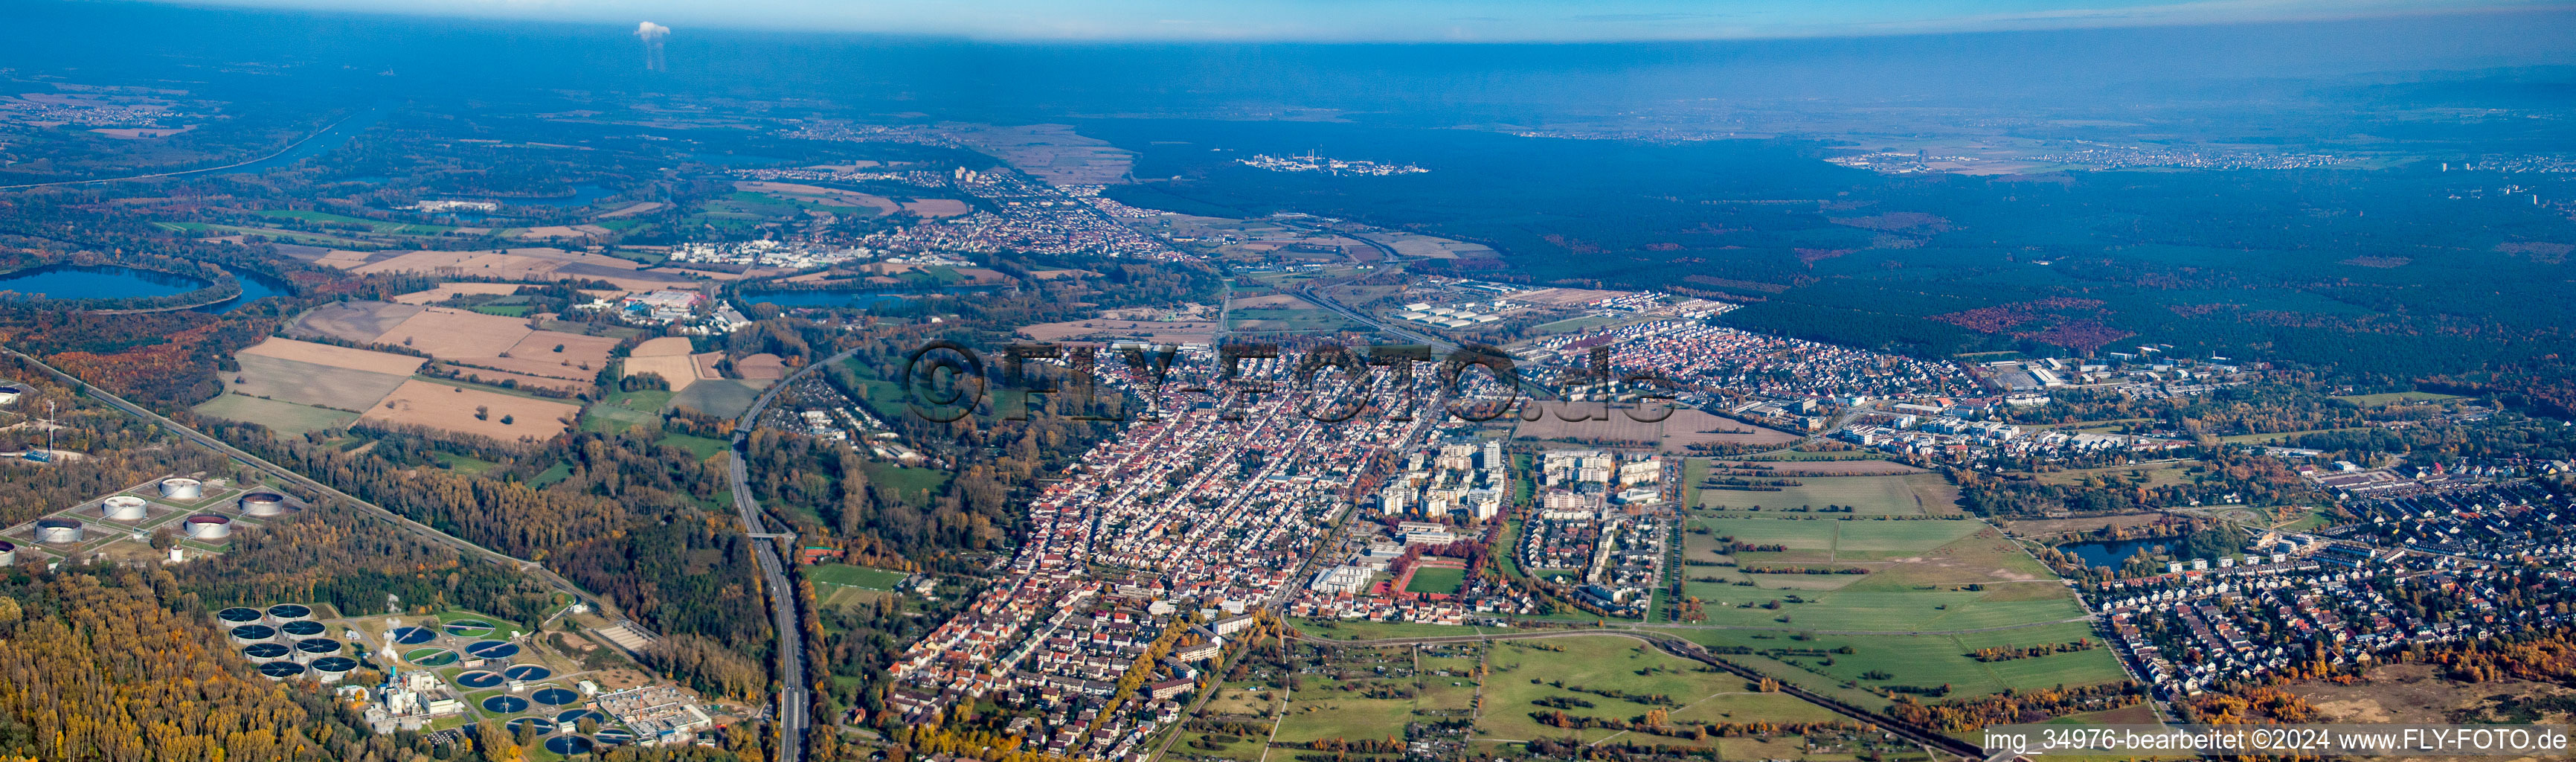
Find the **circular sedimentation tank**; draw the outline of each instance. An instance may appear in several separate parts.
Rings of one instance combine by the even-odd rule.
[[[481,706],[488,712],[499,714],[512,714],[524,711],[529,708],[529,703],[526,699],[514,696],[500,695],[487,698],[481,702]]]
[[[487,641],[475,642],[464,649],[467,654],[476,658],[487,659],[505,659],[517,655],[521,649],[517,645],[504,641]]]
[[[531,664],[520,664],[511,666],[503,670],[504,675],[511,679],[525,681],[531,681],[544,680],[552,675],[551,669],[543,666]]]
[[[274,491],[260,490],[243,495],[240,499],[240,508],[244,514],[252,516],[274,516],[283,514],[287,509],[285,495]]]
[[[319,622],[308,620],[297,620],[284,623],[279,629],[287,635],[297,638],[309,638],[323,635],[327,629],[325,625]]]
[[[218,514],[195,514],[185,519],[184,524],[187,537],[200,540],[215,540],[227,538],[231,530],[231,518]]]
[[[417,645],[431,642],[436,636],[435,632],[429,629],[421,627],[406,626],[393,629],[389,634],[389,639],[392,643],[402,645]]]
[[[177,500],[192,500],[202,497],[203,484],[194,478],[174,477],[159,482],[160,495],[166,498]]]
[[[475,670],[463,673],[457,676],[456,681],[458,685],[470,689],[485,689],[499,686],[504,682],[504,678],[497,672],[482,670]]]
[[[557,754],[571,756],[591,753],[597,746],[589,739],[579,735],[558,735],[546,739],[543,744],[546,749]]]
[[[76,520],[63,518],[50,518],[39,520],[36,525],[35,536],[39,542],[51,544],[71,544],[80,542],[84,539],[85,531],[82,523]]]
[[[271,622],[281,623],[302,620],[311,618],[312,611],[310,607],[299,604],[277,604],[266,609],[266,615]]]
[[[576,703],[581,699],[578,694],[570,690],[554,687],[548,687],[536,691],[531,694],[531,698],[537,703],[552,707],[557,707]]]
[[[259,623],[263,621],[264,616],[260,610],[248,607],[231,607],[220,610],[216,615],[219,621],[229,624],[235,625]]]
[[[144,499],[129,495],[118,495],[104,498],[101,503],[102,515],[109,520],[130,522],[144,520],[148,515],[148,504]]]
[[[292,651],[290,647],[282,643],[268,642],[251,644],[243,649],[245,657],[254,661],[268,661],[284,659],[288,658]]]
[[[296,658],[300,661],[309,661],[322,657],[337,655],[343,646],[338,640],[327,638],[310,638],[301,640],[295,642]]]
[[[558,723],[542,717],[522,717],[508,721],[504,726],[515,733],[520,727],[527,726],[533,728],[533,733],[537,735],[544,735],[554,733],[558,727]]]
[[[309,667],[323,682],[338,682],[359,666],[359,661],[345,657],[333,656],[314,660]]]
[[[304,665],[289,661],[274,661],[261,664],[258,668],[262,675],[272,680],[283,680],[300,676],[306,671]]]
[[[274,639],[277,633],[276,629],[266,625],[256,624],[248,624],[234,627],[230,631],[230,636],[234,641],[245,644],[269,641]]]

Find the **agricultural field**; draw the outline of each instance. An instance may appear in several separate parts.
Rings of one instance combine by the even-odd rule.
[[[747,410],[758,395],[770,382],[733,379],[710,379],[702,377],[674,396],[671,404],[673,408],[686,407],[705,413],[721,416],[737,416]]]
[[[1228,313],[1231,330],[1251,332],[1276,331],[1325,331],[1342,330],[1353,325],[1348,319],[1329,310],[1312,309],[1245,308],[1237,306]]]
[[[340,427],[357,420],[361,413],[404,384],[424,361],[420,358],[273,337],[236,354],[237,370],[218,375],[226,393],[195,408],[199,414],[221,419],[261,423],[282,433],[295,434]]]
[[[690,354],[691,344],[686,338],[664,337],[646,341],[634,348],[622,362],[622,372],[625,377],[648,373],[658,375],[668,383],[672,392],[678,393],[704,378],[701,374],[702,356]]]
[[[1454,644],[1441,646],[1370,648],[1300,648],[1301,661],[1310,666],[1307,673],[1299,675],[1277,728],[1277,741],[1297,743],[1326,739],[1383,739],[1391,731],[1400,738],[1406,723],[1472,717],[1477,680],[1471,676],[1483,644]]]
[[[1752,654],[1729,654],[1722,657],[1790,682],[1867,706],[1885,706],[1889,698],[1872,690],[1890,686],[1949,687],[1949,699],[1998,693],[2007,689],[2057,685],[2080,686],[2122,681],[2126,677],[2111,651],[2085,622],[2068,622],[1975,633],[1910,635],[1860,635],[1768,633],[1744,630],[1694,630],[1679,634],[1715,649],[1751,649]],[[2071,642],[2088,638],[2097,648],[2002,661],[1978,662],[1970,654],[1981,648],[2033,646]]]
[[[1654,444],[1667,453],[1684,452],[1689,444],[1786,445],[1800,440],[1798,435],[1754,426],[1715,416],[1695,409],[1648,407],[1639,411],[1626,408],[1608,409],[1608,420],[1564,420],[1565,416],[1590,417],[1601,415],[1602,407],[1594,405],[1561,414],[1553,407],[1538,421],[1518,421],[1512,435],[1519,439],[1585,441],[1601,439]],[[1648,422],[1635,419],[1663,417],[1660,421]]]
[[[515,442],[525,438],[544,440],[565,430],[581,409],[576,405],[410,379],[379,403],[368,408],[361,419],[386,423],[420,425],[452,432],[488,437],[503,442]]]
[[[1686,474],[1685,489],[1695,492],[1694,508],[1700,512],[1721,512],[1731,515],[1757,511],[1772,512],[1804,508],[1820,511],[1830,506],[1846,506],[1859,515],[1957,515],[1957,489],[1939,474],[1923,473],[1903,475],[1851,476],[1782,476],[1802,483],[1773,490],[1742,490],[1699,486],[1708,466],[1695,464]],[[1797,471],[1804,467],[1827,469],[1841,462],[1816,464],[1765,464],[1780,472]]]
[[[338,410],[363,411],[409,380],[410,374],[391,374],[243,353],[236,358],[239,369],[223,376],[227,393],[253,397],[260,397]]]
[[[2192,479],[2188,469],[2202,465],[2200,461],[2169,461],[2092,469],[2075,469],[2039,472],[2033,475],[2040,484],[2068,485],[2079,484],[2094,478],[2146,487],[2174,486],[2190,483]]]
[[[1707,624],[1801,630],[1896,633],[2005,627],[2081,617],[2085,612],[2055,576],[2001,533],[1982,521],[1756,517],[1695,518],[1684,540],[1685,591],[1703,601]],[[1726,553],[1728,537],[1738,544],[1766,548]],[[1813,569],[1826,573],[1782,573]]]
[[[310,210],[268,210],[255,212],[259,216],[310,223],[317,223],[360,226],[379,234],[398,235],[439,235],[455,229],[448,226],[383,221]]]
[[[589,406],[582,415],[581,426],[586,431],[611,432],[635,425],[649,425],[661,421],[661,412],[666,406],[672,394],[666,390],[640,390],[631,392],[614,392]]]
[[[1781,693],[1763,693],[1742,677],[1665,653],[1631,637],[1604,636],[1494,642],[1487,658],[1491,671],[1485,681],[1485,706],[1474,731],[1478,738],[1517,739],[1577,737],[1590,743],[1619,737],[1641,743],[1693,744],[1715,742],[1597,728],[1576,730],[1550,727],[1532,716],[1534,712],[1630,721],[1652,709],[1664,708],[1672,719],[1716,723],[1785,722],[1823,722],[1843,719],[1830,710]],[[1615,691],[1631,698],[1606,697],[1602,691]],[[1559,708],[1540,701],[1567,704]]]
[[[2333,398],[2364,407],[2376,407],[2401,403],[2429,403],[2471,399],[2464,396],[2429,392],[2411,391],[2358,395],[2344,395]]]

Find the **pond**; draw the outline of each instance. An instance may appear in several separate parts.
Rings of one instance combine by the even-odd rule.
[[[2078,557],[2087,567],[2121,568],[2130,557],[2146,552],[2177,538],[2151,538],[2147,539],[2074,543],[2057,546],[2057,550]]]
[[[25,297],[57,299],[146,298],[181,294],[210,286],[209,281],[189,276],[117,266],[99,266],[64,264],[49,264],[17,271],[0,277],[0,291],[9,291]]]
[[[209,281],[192,276],[111,265],[48,264],[0,276],[0,291],[14,292],[20,296],[53,299],[146,298],[188,293],[212,285]],[[194,311],[218,314],[226,313],[264,297],[292,295],[292,288],[285,282],[260,273],[236,272],[242,287],[241,295],[220,302],[189,308]]]
[[[292,289],[286,282],[260,273],[235,271],[234,274],[241,284],[242,293],[234,298],[211,304],[190,308],[194,311],[218,314],[227,313],[265,297],[293,295]]]

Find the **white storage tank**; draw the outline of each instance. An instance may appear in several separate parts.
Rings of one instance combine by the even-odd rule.
[[[193,500],[202,497],[202,483],[194,478],[174,477],[163,480],[160,484],[160,492],[163,497],[175,500]]]
[[[247,515],[263,517],[281,515],[286,511],[285,495],[272,491],[258,490],[243,495],[240,501],[241,510]]]
[[[117,495],[102,499],[102,512],[104,517],[110,520],[131,522],[144,520],[148,515],[148,503],[141,498],[129,495]]]
[[[231,518],[222,515],[208,513],[189,516],[184,523],[187,537],[200,540],[219,540],[229,537]]]
[[[48,518],[37,521],[35,535],[38,542],[50,544],[72,544],[81,542],[84,538],[84,525],[77,520],[64,518]]]

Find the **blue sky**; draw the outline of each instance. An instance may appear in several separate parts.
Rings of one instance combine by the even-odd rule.
[[[2346,19],[2569,7],[2570,0],[1735,0],[958,0],[194,0],[191,5],[382,12],[456,17],[592,22],[656,22],[679,30],[710,27],[942,35],[994,40],[1147,40],[1365,42],[1369,41],[1550,42],[1753,39]]]

